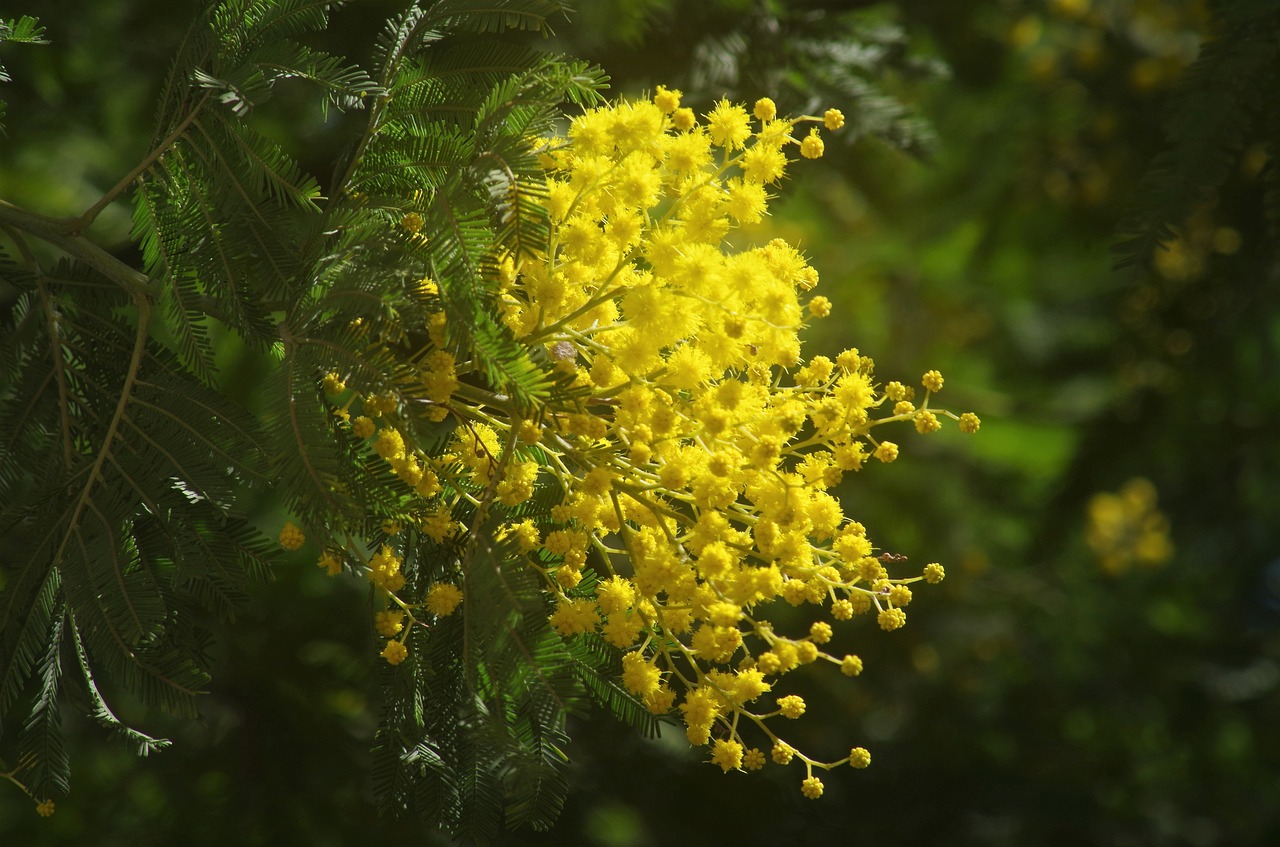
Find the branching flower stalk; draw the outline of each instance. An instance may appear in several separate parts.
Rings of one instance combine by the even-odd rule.
[[[26,784],[19,779],[19,774],[31,764],[29,758],[8,771],[0,771],[0,778],[10,783],[36,803],[36,812],[42,817],[51,817],[55,811],[55,801],[48,798],[41,800],[37,799],[32,793]]]
[[[659,87],[653,99],[592,108],[572,121],[566,137],[540,139],[546,177],[540,193],[550,226],[542,248],[490,257],[501,320],[552,386],[533,408],[489,385],[448,330],[450,321],[436,281],[422,278],[412,292],[422,308],[422,324],[386,327],[369,341],[371,353],[414,343],[410,367],[392,391],[349,389],[351,374],[331,372],[320,381],[336,426],[366,462],[378,457],[395,476],[380,533],[366,534],[338,524],[323,527],[321,566],[333,576],[346,569],[365,574],[382,600],[374,622],[389,664],[412,661],[407,635],[457,611],[474,548],[496,521],[495,538],[542,581],[551,626],[565,640],[597,635],[621,652],[621,683],[650,712],[682,721],[689,740],[725,771],[802,762],[806,798],[824,793],[815,770],[868,766],[871,754],[859,746],[836,762],[814,759],[787,745],[775,727],[806,712],[802,697],[786,693],[788,672],[821,661],[852,677],[863,670],[860,657],[827,652],[836,624],[871,614],[885,632],[903,627],[914,584],[944,578],[938,563],[913,574],[898,570],[902,557],[877,552],[863,525],[847,516],[830,490],[848,473],[898,458],[900,445],[880,435],[887,425],[909,423],[926,435],[953,419],[964,433],[978,430],[979,419],[933,406],[944,377],[931,369],[915,388],[901,382],[876,383],[873,360],[852,348],[835,357],[802,358],[798,334],[807,318],[827,317],[832,303],[813,291],[819,274],[784,240],[735,251],[729,241],[737,229],[761,221],[795,151],[812,160],[824,154],[821,132],[841,129],[841,112],[781,119],[767,97],[752,110],[722,101],[700,122],[675,91]],[[454,579],[419,585],[407,558],[411,533],[460,550]],[[827,615],[804,632],[785,634],[771,622],[779,605],[815,605]],[[407,246],[430,243],[420,218],[411,212],[401,223]],[[286,549],[302,546],[303,532],[291,524],[279,536]]]

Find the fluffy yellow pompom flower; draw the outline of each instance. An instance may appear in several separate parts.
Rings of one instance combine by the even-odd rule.
[[[688,693],[680,708],[686,722],[690,727],[701,726],[709,726],[720,711],[716,695],[711,691],[705,688],[696,688]]]
[[[635,595],[632,584],[624,578],[615,576],[600,583],[597,589],[597,601],[601,612],[605,614],[611,614],[631,607],[634,603]]]
[[[404,644],[398,641],[389,641],[379,655],[392,665],[399,665],[407,658],[408,650]]]
[[[850,620],[854,614],[854,606],[850,600],[841,598],[832,602],[831,607],[832,616],[837,620]]]
[[[732,150],[740,150],[751,136],[748,115],[742,107],[722,99],[708,115],[708,130],[713,143],[718,146]]]
[[[776,105],[772,99],[766,97],[758,99],[754,106],[753,113],[755,117],[763,122],[773,121],[777,114],[777,110]]]
[[[447,616],[453,613],[463,601],[464,597],[462,590],[450,583],[438,583],[431,586],[428,592],[426,604],[428,611],[438,616]]]
[[[512,533],[521,551],[526,553],[538,548],[541,540],[537,526],[530,520],[525,519],[512,528]]]
[[[890,441],[883,441],[877,447],[873,455],[882,462],[887,463],[891,463],[898,457],[899,451],[898,445]]]
[[[383,611],[375,614],[375,629],[379,635],[388,638],[393,637],[402,631],[403,627],[404,611]]]
[[[778,703],[779,709],[783,716],[790,719],[795,719],[803,715],[806,709],[805,701],[799,695],[788,695],[778,699]]]
[[[724,772],[740,768],[743,763],[744,749],[742,745],[736,741],[730,740],[717,740],[713,746],[711,761],[722,768]]]
[[[634,694],[641,697],[649,696],[658,690],[661,682],[661,673],[654,663],[648,662],[642,652],[630,652],[625,654],[622,661],[623,667],[622,680],[625,687]]]
[[[823,156],[825,149],[825,145],[816,128],[813,128],[805,138],[801,141],[801,155],[806,158],[811,159],[819,158]]]
[[[785,173],[787,161],[786,155],[780,150],[767,145],[757,144],[745,151],[742,157],[740,165],[745,178],[751,181],[763,183],[771,183],[780,180]]]
[[[369,560],[368,579],[375,585],[391,593],[400,590],[405,583],[405,578],[401,571],[402,560],[389,545],[383,545]]]
[[[926,410],[917,412],[913,417],[914,424],[917,431],[922,434],[926,434],[937,431],[942,427],[935,414]]]
[[[674,112],[679,108],[682,92],[678,89],[667,89],[664,85],[657,86],[653,100],[654,104],[665,114],[670,114]]]
[[[734,220],[741,224],[750,224],[760,222],[767,208],[767,198],[764,187],[759,183],[736,178],[728,181],[728,195],[725,209]]]
[[[342,570],[342,561],[340,556],[332,550],[327,550],[322,553],[317,562],[317,566],[325,569],[328,576],[337,576]]]
[[[889,608],[879,612],[877,616],[877,622],[882,630],[888,631],[892,631],[900,628],[906,624],[906,615],[901,609],[895,608]]]
[[[402,435],[396,429],[382,429],[373,447],[379,455],[388,460],[402,457],[405,452],[405,445]]]
[[[554,629],[563,636],[568,636],[593,631],[599,621],[595,605],[591,600],[580,598],[569,600],[561,600],[556,609],[549,617],[549,621]]]
[[[322,383],[324,392],[329,395],[336,395],[340,394],[346,390],[346,386],[340,377],[336,372],[329,372],[324,377]]]
[[[302,530],[297,526],[291,522],[286,522],[279,533],[278,540],[281,547],[288,551],[295,551],[301,548],[305,542],[305,536]]]

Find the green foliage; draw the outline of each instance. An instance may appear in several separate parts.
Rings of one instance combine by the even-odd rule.
[[[817,114],[837,103],[850,121],[837,137],[849,145],[869,136],[917,155],[927,155],[936,143],[932,128],[904,103],[899,93],[902,82],[947,78],[947,65],[910,47],[905,30],[881,9],[848,10],[848,3],[743,3],[731,0],[674,6],[666,0],[603,0],[582,11],[586,25],[608,19],[609,26],[573,34],[589,54],[621,72],[634,84],[678,86],[703,105],[722,97],[750,102],[767,91],[783,114]]]
[[[409,674],[386,668],[382,674],[384,697],[375,747],[374,781],[383,810],[394,815],[413,811],[465,838],[483,842],[495,838],[505,815],[507,825],[547,829],[556,819],[567,794],[565,721],[568,712],[580,707],[579,687],[567,645],[548,627],[539,582],[525,567],[513,567],[514,551],[480,539],[475,550],[424,549],[433,560],[465,558],[466,609],[439,622],[429,634],[415,633],[410,638]]]
[[[1154,160],[1136,197],[1137,203],[1123,229],[1128,237],[1117,246],[1121,267],[1149,260],[1161,245],[1174,239],[1193,215],[1216,197],[1235,170],[1245,146],[1261,137],[1274,138],[1275,122],[1267,96],[1279,82],[1277,58],[1280,54],[1280,3],[1253,0],[1228,0],[1217,6],[1214,22],[1215,33],[1202,46],[1198,60],[1184,73],[1169,109],[1166,130],[1168,145]],[[1277,194],[1275,166],[1265,172],[1270,194]],[[1280,223],[1280,218],[1273,218],[1273,227]]]
[[[546,396],[550,378],[493,318],[499,253],[524,254],[548,238],[534,139],[551,131],[561,102],[593,104],[605,78],[585,63],[541,54],[493,35],[515,29],[547,33],[547,17],[562,7],[547,0],[415,3],[387,24],[367,69],[298,41],[325,28],[335,3],[312,0],[228,0],[210,4],[189,30],[162,88],[151,149],[131,172],[79,218],[56,219],[0,204],[0,226],[18,253],[0,255],[2,278],[16,293],[4,309],[0,528],[7,551],[1,586],[0,728],[17,708],[27,711],[16,749],[17,773],[36,799],[67,792],[69,767],[59,724],[65,669],[75,678],[70,697],[88,716],[145,755],[169,746],[121,721],[104,692],[126,691],[146,705],[192,718],[209,679],[207,622],[232,620],[252,580],[266,578],[279,556],[247,517],[249,503],[271,483],[314,534],[368,533],[367,521],[400,511],[398,481],[336,429],[317,383],[324,372],[341,370],[361,392],[405,391],[413,340],[391,327],[426,327],[413,287],[425,275],[437,278],[454,345],[479,364],[485,383],[530,411]],[[408,566],[416,593],[455,568],[465,573],[468,613],[411,639],[415,657],[408,673],[386,667],[375,773],[382,809],[412,813],[478,841],[492,840],[503,824],[548,827],[565,801],[565,720],[608,657],[574,655],[549,628],[538,587],[493,535],[481,506],[464,549],[440,550],[424,535]],[[358,124],[326,185],[257,125],[264,106],[288,80],[310,85],[320,117]],[[229,400],[213,340],[235,335],[269,365],[252,411]],[[105,252],[85,235],[105,208],[131,194],[139,269]],[[33,18],[0,28],[5,41],[39,41]],[[419,215],[425,239],[399,226],[408,214]]]
[[[44,44],[48,43],[44,38],[44,29],[39,24],[38,18],[25,15],[17,19],[0,19],[0,46],[6,42],[37,44]],[[6,107],[6,102],[0,98],[0,132],[3,132]],[[0,66],[0,83],[9,82],[11,79],[2,63]]]

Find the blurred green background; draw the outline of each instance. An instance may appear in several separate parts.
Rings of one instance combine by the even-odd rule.
[[[831,135],[822,161],[795,166],[769,221],[749,235],[792,239],[808,254],[836,311],[809,331],[808,354],[856,346],[876,359],[879,378],[914,382],[931,367],[948,377],[940,404],[983,417],[978,436],[901,434],[903,458],[847,479],[840,495],[882,548],[948,567],[946,583],[917,592],[908,628],[886,635],[865,621],[842,637],[868,664],[861,678],[795,674],[810,706],[791,743],[836,759],[853,743],[872,750],[872,768],[831,772],[821,801],[803,800],[795,767],[723,776],[673,732],[654,742],[596,715],[572,727],[573,794],[552,833],[513,833],[504,843],[643,847],[668,844],[1261,845],[1280,843],[1280,337],[1280,287],[1261,180],[1275,153],[1265,138],[1247,139],[1230,179],[1142,269],[1113,272],[1111,245],[1146,167],[1162,146],[1170,94],[1206,34],[1210,15],[1199,0],[907,0],[894,4],[741,0],[583,0],[547,46],[597,61],[613,76],[613,94],[638,95],[660,83],[682,87],[699,112],[724,93],[745,101],[772,94],[784,112],[847,104],[810,101],[824,68],[796,61],[796,48],[849,28],[881,38],[879,90],[908,104],[933,131],[887,116],[882,134],[908,143],[910,154],[870,136],[842,145]],[[215,648],[221,657],[199,727],[121,709],[151,733],[173,733],[175,748],[143,762],[68,710],[74,790],[50,820],[37,819],[25,797],[0,785],[0,843],[122,845],[448,843],[443,836],[374,815],[368,779],[374,644],[362,586],[324,578],[306,549],[264,586]],[[6,48],[8,136],[0,139],[0,197],[48,215],[78,214],[144,154],[160,78],[196,4],[149,0],[13,0],[4,15],[39,14],[53,45]],[[323,178],[343,126],[325,124],[286,93],[258,118]],[[360,59],[381,21],[401,4],[361,0],[341,11],[323,46]],[[128,208],[121,204],[94,229],[105,245],[128,257]],[[227,384],[252,404],[257,363],[227,351]],[[269,499],[259,505],[264,529],[285,519]]]

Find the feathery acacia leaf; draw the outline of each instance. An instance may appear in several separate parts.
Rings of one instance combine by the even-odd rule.
[[[544,181],[532,140],[555,126],[558,102],[595,103],[605,77],[590,66],[484,36],[507,29],[545,33],[562,4],[545,0],[453,0],[414,4],[384,33],[369,70],[292,40],[327,26],[332,0],[226,0],[212,4],[183,40],[159,99],[154,147],[103,204],[132,188],[133,230],[144,274],[129,277],[76,258],[39,271],[0,255],[0,274],[19,291],[5,318],[0,454],[0,529],[20,553],[3,563],[0,717],[39,687],[21,743],[40,764],[32,785],[65,794],[67,769],[57,716],[60,690],[105,729],[144,755],[168,745],[120,721],[106,695],[123,688],[151,706],[189,717],[209,680],[207,641],[196,619],[233,620],[254,579],[266,578],[278,547],[246,521],[243,504],[268,480],[282,492],[312,539],[354,528],[378,541],[381,517],[406,514],[413,490],[335,415],[320,383],[332,371],[362,395],[386,397],[417,443],[447,447],[456,423],[418,414],[434,402],[422,386],[420,345],[441,306],[449,344],[476,380],[509,397],[517,410],[533,411],[564,378],[528,351],[496,316],[500,258],[535,256],[549,241]],[[487,512],[495,492],[469,491],[458,513],[473,529],[466,542],[438,544],[419,532],[406,556],[410,590],[423,594],[438,580],[464,584],[468,611],[407,633],[408,663],[383,669],[384,702],[375,744],[374,782],[384,810],[415,813],[462,836],[486,842],[507,823],[548,827],[565,801],[565,715],[587,702],[581,658],[550,628],[540,585]],[[282,79],[309,84],[321,115],[334,104],[365,130],[324,198],[318,180],[254,126]],[[213,338],[232,333],[263,359],[262,410],[250,415],[220,392]],[[554,503],[559,494],[543,484],[525,510]],[[426,276],[440,285],[426,306],[418,283]],[[62,684],[63,659],[76,669],[70,687]],[[411,212],[421,219],[420,232],[400,225]]]
[[[24,724],[18,739],[18,751],[19,771],[33,796],[39,798],[48,798],[52,793],[65,794],[69,791],[70,765],[62,740],[59,694],[62,674],[61,657],[66,618],[65,610],[60,608],[55,611],[50,629],[45,634],[45,646],[36,673],[38,688],[30,713]]]
[[[59,606],[60,575],[57,571],[29,563],[26,567],[11,575],[0,596],[0,610],[3,614],[3,639],[0,643],[0,721],[7,715],[10,707],[20,694],[35,665],[41,650],[47,647],[47,638]]]
[[[1166,129],[1170,145],[1151,162],[1126,221],[1121,225],[1122,240],[1116,245],[1117,267],[1134,266],[1149,259],[1157,249],[1175,237],[1177,229],[1227,181],[1245,144],[1256,134],[1269,111],[1269,94],[1280,80],[1277,58],[1280,54],[1280,3],[1243,0],[1221,3],[1216,19],[1221,31],[1202,45],[1200,56],[1182,77],[1172,103]],[[1269,178],[1275,182],[1275,169],[1271,168]]]
[[[483,33],[500,32],[508,30],[525,30],[546,34],[550,33],[549,18],[567,10],[566,4],[552,0],[439,0],[429,6],[427,20],[431,27],[452,28]]]
[[[45,44],[49,43],[44,39],[44,29],[39,24],[38,18],[26,14],[16,19],[0,19],[0,44],[7,42],[33,44]],[[7,103],[0,97],[0,135],[4,130],[4,120]],[[12,81],[3,64],[0,64],[0,84]]]
[[[139,756],[146,756],[154,752],[159,752],[171,746],[171,740],[154,738],[124,724],[112,711],[98,689],[88,658],[78,631],[72,621],[70,628],[77,662],[81,673],[81,680],[91,705],[89,716],[116,736],[134,745]]]

